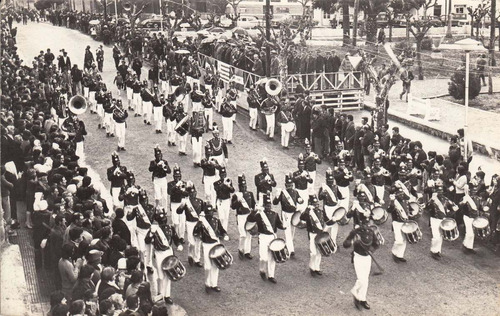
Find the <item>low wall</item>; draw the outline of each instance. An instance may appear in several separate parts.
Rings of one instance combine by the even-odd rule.
[[[448,130],[437,124],[430,122],[424,121],[421,119],[399,112],[395,113],[389,109],[388,114],[388,118],[429,134],[443,139],[448,140],[454,135],[457,135],[453,130]],[[500,148],[496,148],[490,145],[484,140],[478,140],[472,139],[473,147],[475,152],[488,156],[499,161],[500,161]],[[376,105],[372,102],[365,100],[364,105],[365,109],[371,110],[376,109]]]

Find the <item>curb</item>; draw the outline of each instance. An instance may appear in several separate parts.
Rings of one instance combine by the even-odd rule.
[[[451,130],[444,130],[444,128],[434,123],[423,121],[422,119],[413,117],[396,111],[392,111],[389,109],[388,113],[388,117],[396,121],[410,126],[431,135],[447,140],[455,134],[455,132]],[[478,141],[472,138],[473,147],[475,152],[479,153],[500,161],[500,148],[496,148],[488,144],[484,140]],[[364,108],[370,110],[376,109],[376,106],[373,102],[365,100],[364,103]]]

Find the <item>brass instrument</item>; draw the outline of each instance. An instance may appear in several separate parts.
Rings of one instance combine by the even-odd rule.
[[[69,100],[68,105],[69,110],[74,114],[77,115],[83,114],[87,109],[87,102],[85,98],[83,96],[79,95],[75,95]]]
[[[274,79],[269,79],[265,85],[265,89],[267,93],[271,96],[275,96],[279,95],[282,89],[282,85],[280,81],[276,79],[272,78]]]
[[[116,118],[121,120],[125,119],[125,110],[121,108],[117,107],[115,107],[113,111],[113,116],[114,120]]]
[[[113,174],[116,176],[121,176],[122,173],[119,166],[117,166],[114,171]]]
[[[205,126],[205,120],[204,111],[193,111],[192,114],[192,128],[196,130],[203,131]]]
[[[165,171],[167,171],[167,164],[165,164],[164,160],[162,160],[158,163],[158,167],[159,166]]]
[[[130,4],[132,3],[126,2],[122,4],[123,10],[128,12],[129,11],[133,10],[132,9],[132,5]]]

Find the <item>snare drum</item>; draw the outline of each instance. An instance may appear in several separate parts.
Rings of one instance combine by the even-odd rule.
[[[161,265],[162,269],[171,281],[177,281],[184,277],[186,273],[186,268],[178,258],[178,257],[177,257],[173,255],[166,257],[163,261]]]
[[[415,219],[419,218],[421,214],[420,211],[420,207],[418,203],[414,202],[410,202],[408,205],[408,215],[409,219]]]
[[[339,222],[345,217],[346,217],[347,212],[345,208],[343,207],[338,207],[333,213],[331,219],[335,222]]]
[[[490,235],[491,231],[488,219],[484,217],[480,216],[473,220],[472,225],[475,236],[479,238],[484,239],[488,237]]]
[[[448,241],[452,241],[456,240],[459,236],[459,233],[456,221],[452,218],[444,218],[440,224],[440,229],[443,236],[443,239]]]
[[[295,124],[292,122],[288,122],[284,124],[284,128],[285,132],[291,133],[292,132],[295,130]]]
[[[380,225],[386,222],[388,218],[388,214],[386,210],[379,206],[375,206],[371,211],[372,215],[371,216],[375,224]]]
[[[417,222],[412,220],[406,222],[402,225],[401,230],[402,233],[406,238],[409,244],[414,244],[416,243],[422,239],[422,233]]]
[[[209,253],[209,257],[213,264],[217,266],[219,269],[223,270],[228,268],[232,265],[233,261],[233,259],[232,255],[228,252],[223,244],[218,244],[211,249]]]
[[[291,224],[297,228],[301,229],[306,228],[306,222],[300,219],[300,217],[302,213],[299,211],[295,211],[293,215],[292,216],[291,220]]]
[[[285,240],[280,238],[275,238],[277,239],[272,240],[269,245],[269,251],[271,251],[273,255],[274,259],[276,263],[282,263],[287,261],[289,257],[289,252],[287,248]]]
[[[315,244],[318,250],[322,255],[323,256],[327,257],[336,252],[337,250],[337,246],[333,240],[328,232],[321,232],[316,235],[315,240]]]
[[[251,236],[255,236],[258,235],[258,230],[257,223],[255,222],[251,222],[247,221],[245,224],[245,230],[250,233]]]

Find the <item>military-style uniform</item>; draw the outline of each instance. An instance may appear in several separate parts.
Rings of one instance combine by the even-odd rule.
[[[216,206],[220,221],[221,221],[223,227],[227,232],[228,226],[229,217],[231,198],[231,194],[235,192],[235,190],[230,179],[226,177],[227,175],[226,171],[223,166],[220,170],[220,179],[214,182],[214,189],[216,193]]]
[[[275,180],[273,175],[269,173],[269,168],[265,157],[260,163],[261,168],[262,172],[256,175],[254,179],[254,182],[257,189],[257,199],[261,207],[263,204],[263,196],[267,194],[268,192],[272,192],[272,188],[277,186],[277,184]]]
[[[173,169],[174,180],[169,182],[167,186],[167,192],[170,198],[170,208],[171,212],[172,222],[176,228],[178,236],[182,239],[184,238],[186,217],[185,214],[177,214],[177,209],[180,207],[182,200],[188,196],[188,194],[186,191],[186,183],[181,180],[181,172],[180,168],[176,164]]]
[[[162,129],[163,117],[164,117],[163,112],[163,108],[166,104],[166,100],[164,98],[163,94],[161,94],[159,99],[156,95],[153,98],[152,102],[153,108],[153,117],[155,124],[155,129],[156,133],[162,133]]]
[[[154,148],[155,160],[151,160],[149,167],[149,171],[152,172],[152,178],[153,182],[156,205],[157,206],[161,204],[162,207],[166,207],[167,203],[167,184],[167,174],[171,174],[171,170],[166,160],[162,158],[162,153],[158,146]]]
[[[123,208],[123,202],[119,200],[120,192],[125,183],[125,179],[127,178],[127,168],[120,165],[119,157],[117,153],[113,153],[112,158],[113,166],[107,169],[107,178],[111,183],[111,187],[110,189],[113,200],[114,209],[119,208]]]
[[[231,209],[235,210],[236,212],[237,225],[239,234],[239,244],[238,251],[239,249],[240,258],[242,258],[244,254],[249,260],[251,257],[250,253],[251,251],[251,241],[252,237],[249,232],[245,229],[245,225],[248,217],[251,211],[255,209],[256,202],[253,193],[247,190],[246,183],[246,179],[244,175],[238,175],[238,183],[240,192],[234,193],[231,199]]]
[[[186,220],[186,224],[187,238],[189,246],[188,251],[188,260],[190,264],[196,263],[197,266],[201,266],[200,259],[201,261],[201,241],[199,238],[195,238],[194,234],[194,230],[195,226],[199,220],[199,215],[205,207],[205,202],[202,200],[196,197],[196,191],[193,185],[187,188],[187,190],[191,197],[185,199],[182,205],[176,209],[177,214],[184,214]]]
[[[326,183],[319,189],[318,196],[319,200],[323,200],[323,209],[326,215],[325,220],[327,221],[331,219],[336,209],[340,207],[338,197],[339,193],[336,186],[334,184],[334,180],[333,171],[329,168],[326,173]],[[337,222],[328,222],[324,230],[329,233],[333,241],[337,244],[337,237],[339,225]]]
[[[285,229],[285,237],[286,245],[291,255],[293,255],[295,251],[294,246],[294,241],[295,227],[291,224],[291,220],[294,213],[299,210],[306,204],[300,194],[297,190],[293,188],[293,175],[285,175],[285,184],[286,186],[285,190],[280,190],[277,195],[273,200],[273,205],[281,204],[282,211],[281,215]]]
[[[259,235],[259,256],[260,260],[259,267],[260,273],[262,278],[265,279],[266,275],[271,282],[276,283],[275,277],[275,269],[276,263],[272,254],[269,249],[269,245],[276,237],[277,228],[284,230],[285,228],[278,214],[272,210],[270,195],[266,194],[261,197],[262,198],[265,210],[255,211],[250,214],[248,218],[248,222],[256,222],[257,224]]]
[[[394,235],[394,243],[392,249],[392,253],[395,261],[400,262],[405,262],[404,255],[407,243],[406,239],[401,230],[403,225],[408,219],[408,205],[407,200],[402,192],[394,192],[390,197],[390,202],[387,210],[392,216],[392,224]]]
[[[167,142],[168,146],[175,146],[176,138],[175,125],[176,127],[176,109],[174,103],[174,95],[169,95],[166,103],[163,108],[163,115],[166,121],[167,137]]]
[[[167,275],[162,271],[162,262],[168,257],[174,255],[173,249],[173,245],[177,246],[179,250],[182,250],[180,240],[173,226],[167,224],[167,215],[165,211],[163,211],[154,215],[156,221],[149,230],[145,238],[145,244],[152,244],[154,253],[155,263],[159,284],[158,292],[164,297],[167,302],[171,295],[171,281]]]
[[[321,160],[318,156],[318,155],[310,151],[311,149],[309,142],[308,142],[306,138],[306,155],[304,155],[305,164],[304,169],[309,172],[309,174],[313,182],[308,184],[308,187],[309,195],[314,195],[315,185],[316,171],[317,167],[316,166],[317,164],[321,164]]]
[[[354,180],[352,172],[347,169],[345,165],[345,160],[339,160],[339,166],[334,169],[334,176],[337,187],[342,197],[339,201],[340,206],[344,207],[346,210],[349,209],[350,190],[349,187],[350,183]]]
[[[226,159],[228,159],[228,152],[226,144],[219,136],[219,131],[217,126],[214,122],[213,129],[214,136],[212,139],[207,142],[209,147],[211,148],[212,153],[212,157],[218,162],[220,166],[226,166]]]
[[[324,230],[325,226],[326,216],[325,212],[318,207],[318,200],[315,196],[311,196],[309,200],[309,204],[305,211],[301,214],[300,219],[306,222],[309,239],[309,244],[310,258],[309,267],[312,275],[322,275],[320,267],[322,254],[318,250],[316,246],[315,239],[318,233],[320,233]]]
[[[303,201],[308,201],[309,197],[309,192],[308,187],[313,181],[309,173],[305,169],[304,171],[305,166],[305,162],[302,154],[299,154],[298,163],[298,170],[293,173],[293,181],[295,185],[295,188]],[[303,212],[308,204],[304,203],[298,206],[298,210]]]
[[[132,102],[135,112],[134,116],[138,116],[142,115],[142,103],[141,94],[142,86],[139,80],[135,80],[135,81],[132,86],[133,94]]]

